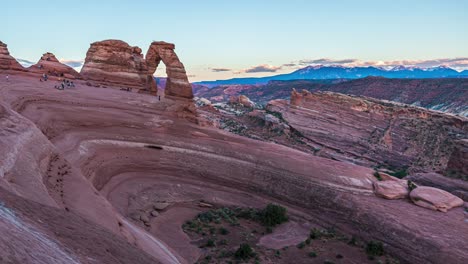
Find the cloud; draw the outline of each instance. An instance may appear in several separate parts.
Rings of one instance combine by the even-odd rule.
[[[15,59],[24,67],[29,67],[35,64],[37,63],[28,60],[22,59]]]
[[[187,75],[187,77],[191,78],[195,78],[197,76],[195,75]]]
[[[211,68],[211,71],[214,72],[225,72],[232,71],[232,69],[224,68]]]
[[[252,73],[269,72],[275,72],[281,69],[283,67],[279,66],[275,66],[264,64],[262,65],[254,66],[250,68],[244,70],[243,72],[248,73]]]
[[[64,59],[60,59],[60,62],[73,68],[79,68],[83,66],[84,60],[72,60]]]
[[[303,65],[316,64],[330,65],[333,64],[347,64],[354,63],[358,61],[357,59],[342,59],[338,60],[325,58],[321,58],[319,59],[305,60],[301,60],[300,59],[299,64]]]
[[[341,65],[351,67],[366,66],[370,66],[391,67],[403,65],[408,67],[409,66],[425,68],[440,66],[445,66],[453,68],[458,69],[468,68],[468,57],[459,57],[457,58],[443,58],[439,59],[417,60],[403,60],[381,61],[364,61],[356,59],[331,59],[327,58],[315,59],[304,59],[299,61],[298,64],[303,66],[306,65],[310,65],[319,64],[327,66],[328,65]]]
[[[287,64],[283,64],[282,67],[294,67],[298,65],[295,63],[285,63]]]

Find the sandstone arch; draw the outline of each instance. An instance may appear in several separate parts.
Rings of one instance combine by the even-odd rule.
[[[154,91],[156,88],[156,84],[154,80],[153,75],[161,61],[166,65],[167,80],[166,84],[165,95],[193,99],[193,93],[191,85],[188,80],[184,66],[180,61],[174,50],[176,45],[170,43],[159,41],[161,42],[152,42],[148,50],[145,58],[148,71],[147,83],[149,90]]]

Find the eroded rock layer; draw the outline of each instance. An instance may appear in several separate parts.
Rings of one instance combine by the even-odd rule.
[[[382,240],[386,251],[408,263],[463,263],[468,258],[466,235],[468,228],[464,221],[463,209],[458,207],[443,214],[414,205],[407,200],[386,200],[374,196],[372,186],[377,180],[373,175],[374,169],[318,157],[284,146],[237,136],[218,129],[198,126],[179,118],[172,110],[178,100],[167,99],[159,101],[149,96],[138,94],[131,95],[112,89],[97,89],[80,84],[74,89],[61,93],[36,80],[25,79],[9,84],[8,89],[0,89],[0,97],[3,101],[2,118],[8,122],[1,126],[0,147],[9,149],[6,153],[0,152],[4,161],[0,166],[7,182],[4,188],[26,199],[32,199],[27,190],[37,190],[35,201],[66,211],[78,214],[103,227],[120,239],[124,239],[164,263],[195,263],[202,249],[192,245],[180,226],[187,220],[201,212],[199,207],[188,207],[190,203],[200,201],[237,206],[262,206],[273,201],[286,207],[293,218],[315,223],[369,240]],[[31,142],[41,142],[31,151],[24,151]],[[76,229],[77,238],[85,234]],[[150,211],[158,204],[158,212]]]
[[[93,43],[87,53],[84,65],[81,71],[82,76],[87,80],[104,85],[112,85],[122,87],[130,87],[153,93],[157,93],[157,87],[153,76],[161,60],[166,66],[167,79],[165,86],[165,95],[181,98],[193,99],[192,87],[188,80],[184,66],[180,61],[174,50],[176,45],[164,42],[153,42],[149,48],[145,59],[139,47],[132,47],[123,41],[115,40],[107,40]]]
[[[464,139],[455,142],[455,147],[450,157],[445,173],[448,177],[460,178],[468,181],[468,139]]]
[[[334,159],[349,161],[355,163],[401,170],[444,171],[458,140],[464,138],[468,133],[468,123],[466,118],[453,116],[414,107],[386,102],[368,98],[361,98],[326,92],[322,93],[299,92],[293,91],[290,104],[284,100],[273,100],[267,106],[267,110],[279,113],[292,129],[298,132],[310,141],[311,146],[315,148],[318,155]],[[466,167],[466,163],[454,161],[455,166]]]
[[[41,74],[46,74],[50,76],[54,76],[61,77],[69,79],[73,79],[80,78],[80,74],[73,69],[69,66],[62,63],[56,58],[54,54],[47,52],[41,56],[40,60],[34,65],[28,68],[29,73],[30,72]]]
[[[11,72],[18,71],[25,71],[25,69],[17,62],[15,58],[11,56],[9,52],[6,44],[0,41],[0,70],[5,71],[13,71]]]
[[[107,40],[92,43],[86,55],[86,58],[80,74],[86,79],[99,84],[142,89],[146,89],[148,70],[145,60],[143,56],[142,51],[139,47],[133,47],[123,41],[117,40]]]
[[[164,42],[153,42],[150,46],[146,55],[146,60],[150,77],[156,71],[157,67],[161,61],[166,65],[166,69],[167,77],[165,89],[165,94],[171,96],[186,98],[191,99],[193,96],[192,87],[188,80],[184,65],[180,61],[174,50],[176,45]],[[154,80],[153,82],[155,86]]]

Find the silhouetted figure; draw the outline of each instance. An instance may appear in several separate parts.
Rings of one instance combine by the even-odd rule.
[[[159,94],[158,99],[159,102],[161,98],[161,97]]]
[[[9,75],[7,73],[6,77],[6,81],[9,82]]]

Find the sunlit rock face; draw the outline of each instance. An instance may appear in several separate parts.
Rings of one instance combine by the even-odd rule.
[[[81,73],[84,79],[102,85],[114,85],[120,87],[128,87],[132,88],[145,89],[147,81],[147,75],[148,69],[140,47],[133,47],[123,41],[117,40],[106,40],[92,43],[86,55],[86,58]]]
[[[9,52],[6,44],[0,41],[0,70],[3,71],[25,71],[25,69],[17,62],[15,58],[11,56]]]

